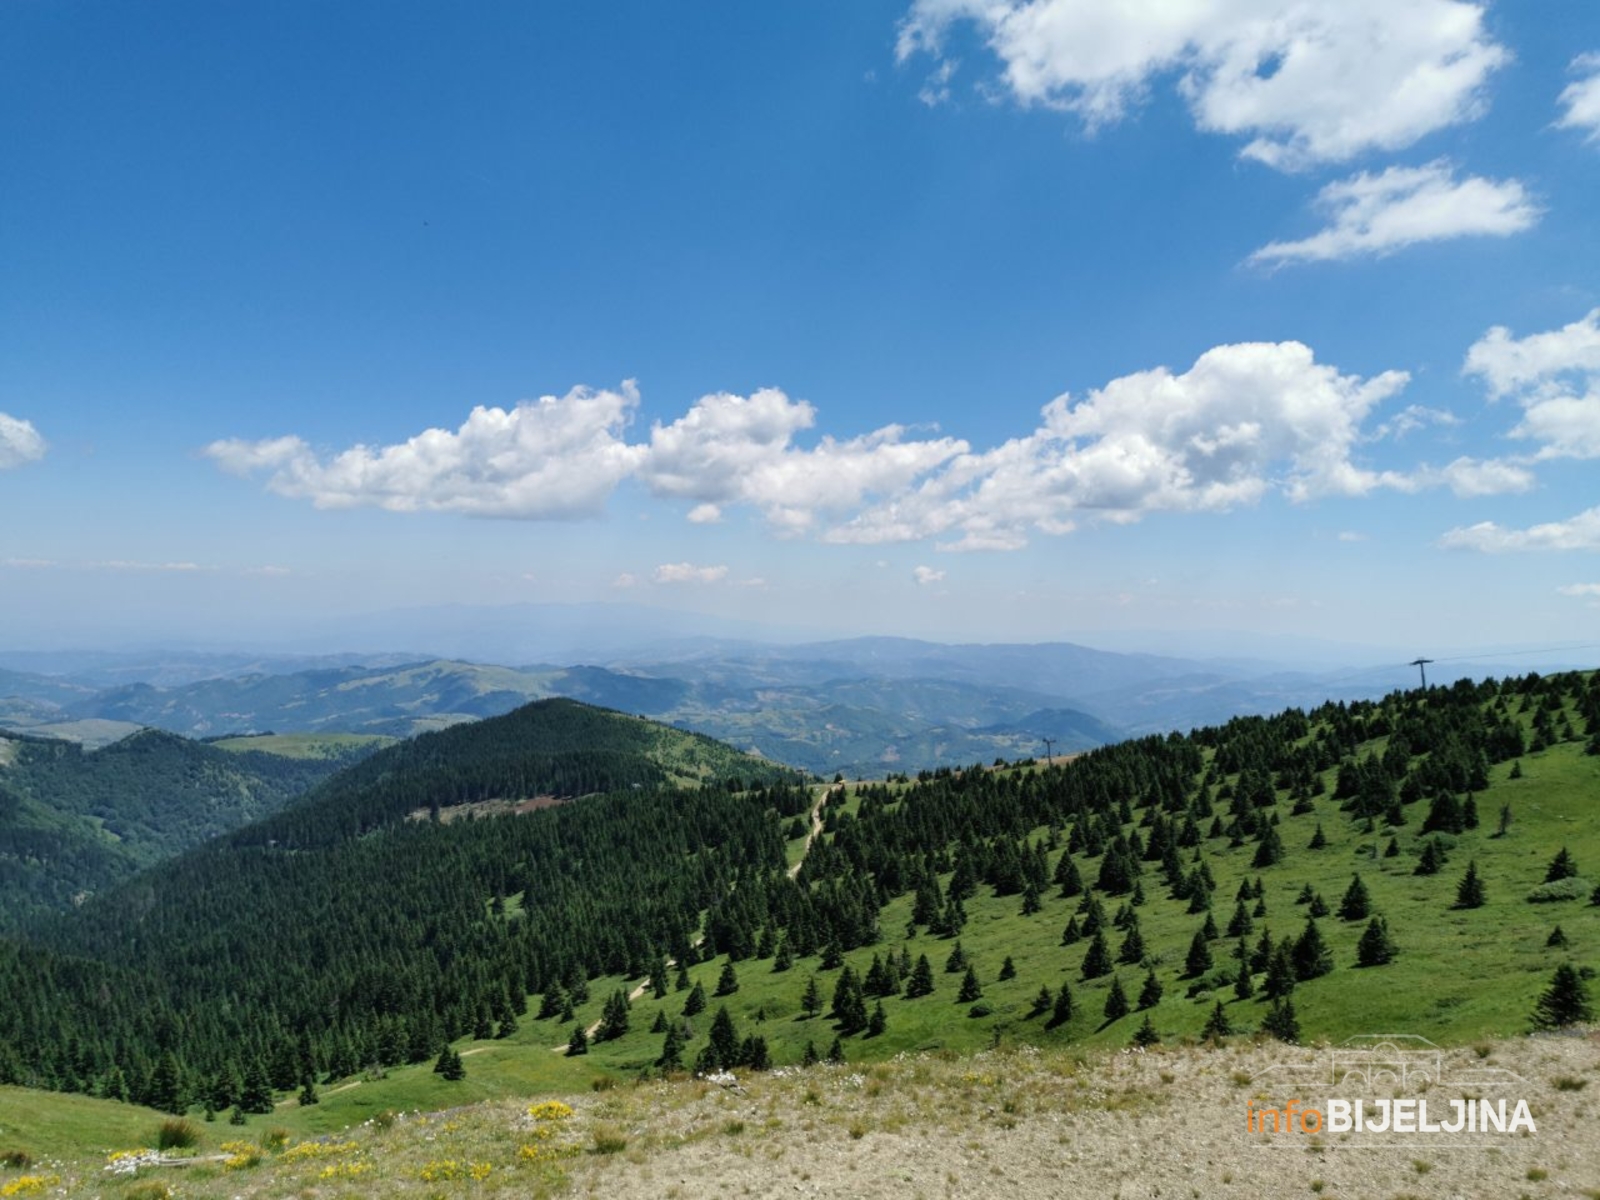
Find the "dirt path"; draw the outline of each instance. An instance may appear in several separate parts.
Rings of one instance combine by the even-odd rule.
[[[833,785],[820,785],[818,797],[810,812],[810,829],[807,835],[801,856],[788,872],[790,878],[797,877],[814,842],[821,833],[823,828],[822,811],[832,793]]]

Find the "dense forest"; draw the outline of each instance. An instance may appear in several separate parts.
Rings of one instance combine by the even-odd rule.
[[[1174,987],[1215,1007],[1213,1032],[1234,1028],[1223,1004],[1246,1005],[1267,1032],[1296,1037],[1295,987],[1389,965],[1418,931],[1375,904],[1359,872],[1339,895],[1304,886],[1285,912],[1294,870],[1337,841],[1369,872],[1406,880],[1430,911],[1482,904],[1482,880],[1460,849],[1517,834],[1510,805],[1490,809],[1491,776],[1519,775],[1523,755],[1600,756],[1600,675],[1565,674],[1397,693],[1380,702],[1330,705],[1100,748],[1063,766],[948,770],[861,786],[826,807],[825,834],[792,873],[784,849],[800,835],[813,792],[771,766],[650,723],[557,700],[390,748],[348,769],[281,813],[168,863],[0,949],[0,990],[16,1001],[0,1014],[0,1081],[131,1098],[167,1108],[271,1105],[273,1091],[436,1056],[452,1039],[509,1035],[522,1020],[568,1021],[601,975],[688,986],[687,967],[721,958],[731,993],[736,966],[791,980],[793,1009],[815,1010],[819,973],[834,992],[830,1015],[841,1038],[881,1034],[886,1001],[913,1003],[936,990],[928,949],[962,982],[952,1016],[1033,1022],[1031,1037],[1067,1036],[1081,1024],[1086,989],[1105,989],[1104,1022],[1156,1005]],[[1040,996],[1026,1014],[993,1013],[962,936],[1007,950],[1036,921],[1053,923],[1048,971],[1024,957],[1020,971]],[[597,793],[532,814],[445,822],[405,818],[488,796]],[[1590,891],[1564,845],[1521,845],[1546,880],[1528,898],[1590,906]],[[981,896],[1004,898],[1007,916],[984,932],[967,924]],[[694,1031],[667,1023],[663,1060],[680,1062]],[[722,1027],[723,1056],[767,1057],[766,1045],[737,1050]],[[1009,954],[985,978],[1013,981],[1020,970]],[[605,1025],[626,1030],[626,1004],[613,997]]]
[[[299,760],[257,752],[233,753],[149,729],[93,752],[67,741],[0,734],[0,932],[14,929],[43,912],[64,910],[150,866],[216,836],[270,815],[359,756],[359,752],[335,759]]]

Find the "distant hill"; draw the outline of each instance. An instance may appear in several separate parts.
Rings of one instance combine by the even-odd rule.
[[[360,757],[360,750],[320,760],[297,760],[257,752],[231,753],[156,730],[141,731],[94,752],[70,742],[0,734],[0,931],[15,927],[43,912],[64,910],[148,867],[217,835],[273,813],[296,796]]]

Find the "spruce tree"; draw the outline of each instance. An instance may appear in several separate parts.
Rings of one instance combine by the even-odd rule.
[[[566,1056],[576,1056],[588,1054],[589,1040],[586,1032],[581,1024],[575,1026],[567,1047]]]
[[[1153,968],[1148,971],[1137,1000],[1137,1009],[1142,1010],[1149,1009],[1159,1004],[1163,994],[1163,986]]]
[[[1545,943],[1546,948],[1567,948],[1570,944],[1567,936],[1558,923],[1552,930]]]
[[[663,1072],[677,1072],[683,1069],[683,1059],[684,1041],[676,1024],[669,1024],[666,1029],[661,1053],[655,1063]]]
[[[1296,973],[1291,942],[1286,938],[1274,946],[1267,963],[1263,991],[1268,998],[1276,1000],[1286,997],[1293,992],[1296,981]]]
[[[1102,977],[1111,972],[1112,966],[1110,955],[1102,932],[1097,931],[1084,958],[1081,968],[1082,977],[1086,980]]]
[[[878,1037],[886,1031],[887,1025],[887,1020],[881,999],[876,1001],[868,1023],[867,1036],[872,1037]]]
[[[1228,1036],[1234,1032],[1221,1001],[1215,1003],[1213,1010],[1201,1032],[1201,1036],[1203,1040],[1215,1043]]]
[[[905,988],[905,998],[915,998],[932,994],[934,987],[933,973],[927,956],[924,954],[919,956]]]
[[[682,1016],[689,1017],[697,1015],[705,1009],[707,1002],[706,994],[701,983],[697,980],[686,997]]]
[[[1300,1028],[1292,1001],[1286,996],[1274,1000],[1262,1023],[1262,1031],[1286,1043],[1298,1043],[1300,1036]]]
[[[1052,996],[1048,985],[1041,985],[1041,989],[1035,998],[1030,1009],[1029,1016],[1032,1017],[1040,1015],[1050,1009],[1052,1002]]]
[[[998,975],[998,981],[1004,982],[1015,978],[1017,970],[1012,957],[1008,955],[1004,960],[1000,971]]]
[[[1557,967],[1548,989],[1540,996],[1533,1013],[1532,1023],[1534,1030],[1553,1030],[1594,1021],[1594,1012],[1589,1003],[1587,988],[1577,970],[1569,963]]]
[[[1414,874],[1421,876],[1433,875],[1439,872],[1447,859],[1442,846],[1437,838],[1431,838],[1426,841],[1417,865],[1414,870]]]
[[[971,1003],[982,997],[982,990],[978,977],[974,969],[969,965],[957,995],[957,1003]]]
[[[298,1105],[303,1108],[317,1105],[320,1101],[315,1086],[314,1077],[308,1072],[303,1078],[300,1092],[298,1098]]]
[[[736,993],[740,989],[737,976],[731,960],[724,964],[713,995],[721,997]]]
[[[1471,909],[1481,907],[1486,903],[1486,889],[1477,871],[1475,860],[1471,860],[1464,875],[1457,885],[1456,908]]]
[[[1389,935],[1386,921],[1378,917],[1372,917],[1358,944],[1357,951],[1357,966],[1370,967],[1387,964],[1395,957],[1397,950]]]
[[[827,1054],[827,1061],[833,1064],[843,1064],[847,1061],[841,1038],[836,1037],[831,1045]]]
[[[1544,880],[1547,883],[1557,882],[1567,878],[1576,877],[1579,873],[1575,860],[1567,848],[1563,846],[1549,865]]]
[[[1108,1023],[1114,1022],[1127,1015],[1130,1009],[1129,1002],[1118,977],[1114,977],[1104,1008],[1104,1015]]]
[[[1370,914],[1370,895],[1359,874],[1353,874],[1351,882],[1343,896],[1338,911],[1339,918],[1346,921],[1356,921],[1366,919]]]
[[[1190,978],[1197,978],[1203,975],[1213,967],[1213,959],[1209,944],[1202,929],[1194,935],[1186,957],[1185,968],[1185,975]]]
[[[802,1010],[807,1017],[813,1017],[821,1010],[821,994],[817,979],[814,975],[809,978],[801,999]]]
[[[708,1035],[708,1048],[717,1069],[727,1070],[739,1064],[740,1057],[740,1043],[736,1026],[726,1006],[719,1006]]]
[[[1300,937],[1296,940],[1293,952],[1294,970],[1297,981],[1306,981],[1328,974],[1333,968],[1333,956],[1321,934],[1314,918],[1308,917],[1307,924]]]
[[[1046,1027],[1058,1027],[1070,1021],[1074,1011],[1074,1004],[1069,986],[1063,982],[1056,996],[1052,1008],[1052,1016]]]
[[[1160,1035],[1153,1025],[1150,1015],[1146,1013],[1143,1021],[1133,1036],[1132,1043],[1141,1048],[1157,1044],[1161,1041]]]

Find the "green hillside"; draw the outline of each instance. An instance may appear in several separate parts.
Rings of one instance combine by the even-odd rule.
[[[232,754],[169,734],[147,729],[93,752],[65,741],[0,734],[0,931],[16,927],[38,913],[64,910],[152,865],[213,837],[270,814],[359,755],[355,753],[314,761],[297,761],[267,753]]]
[[[321,1103],[277,1110],[305,1131],[330,1130],[388,1108],[438,1108],[485,1096],[555,1090],[657,1070],[674,1029],[682,1067],[792,1062],[837,1047],[852,1062],[921,1049],[975,1050],[999,1042],[1128,1044],[1145,1021],[1162,1040],[1197,1039],[1220,1010],[1228,1029],[1313,1039],[1403,1031],[1454,1044],[1523,1032],[1557,966],[1600,963],[1600,687],[1595,676],[1576,674],[1417,691],[1102,748],[1060,767],[930,772],[914,780],[834,789],[823,811],[824,835],[805,850],[806,789],[719,773],[752,765],[723,747],[672,742],[673,731],[560,701],[379,752],[277,817],[155,871],[50,929],[39,947],[0,950],[0,984],[36,1022],[0,1016],[0,1079],[121,1094],[163,1107],[241,1104],[251,1078],[286,1097],[311,1081]],[[527,778],[548,780],[556,744],[604,745],[612,791],[530,815],[448,823],[403,821],[416,796],[376,806],[378,783],[446,798],[497,791],[521,742]],[[641,737],[703,756],[708,786],[689,788],[629,777]],[[462,1056],[466,1079],[453,1082],[433,1069],[446,1043]],[[596,1033],[583,1056],[561,1054],[576,1027]],[[1114,986],[1130,1011],[1107,1016]]]

